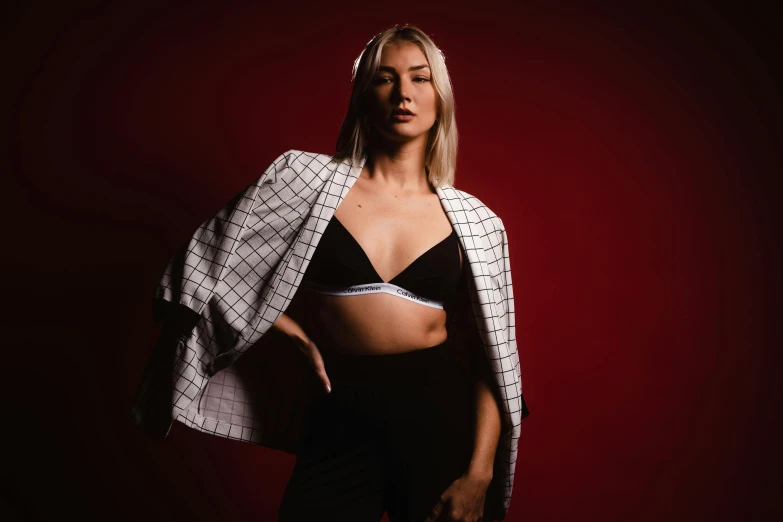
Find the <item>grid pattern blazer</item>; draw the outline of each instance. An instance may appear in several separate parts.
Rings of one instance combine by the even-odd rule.
[[[152,438],[165,438],[175,419],[199,431],[296,453],[303,409],[311,392],[303,359],[271,326],[291,303],[328,222],[360,174],[366,158],[355,165],[349,160],[335,161],[328,155],[291,150],[279,155],[263,174],[226,204],[217,214],[205,221],[169,261],[155,294],[154,316],[164,324],[159,340],[145,369],[131,411],[136,423]],[[515,311],[506,233],[501,219],[476,197],[447,185],[436,189],[442,205],[456,233],[467,260],[470,303],[482,347],[473,347],[485,355],[492,373],[503,425],[495,460],[495,471],[490,489],[498,490],[495,517],[502,520],[510,503],[522,419],[529,413],[523,397],[515,331]]]

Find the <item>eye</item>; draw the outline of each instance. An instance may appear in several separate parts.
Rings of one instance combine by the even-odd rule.
[[[430,80],[428,79],[430,78],[422,77],[418,77],[414,79],[417,80],[421,80],[423,81],[418,83],[422,83]]]

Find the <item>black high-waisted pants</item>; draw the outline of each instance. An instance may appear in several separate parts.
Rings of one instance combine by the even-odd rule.
[[[474,444],[474,400],[469,378],[449,350],[448,341],[440,345],[404,353],[373,355],[340,354],[327,346],[319,345],[332,388],[332,392],[316,392],[305,413],[302,439],[293,473],[288,483],[279,510],[279,522],[330,520],[345,522],[368,522],[380,520],[385,509],[392,522],[423,522],[448,486],[467,471]]]

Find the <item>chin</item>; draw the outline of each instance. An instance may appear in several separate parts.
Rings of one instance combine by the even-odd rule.
[[[408,140],[416,138],[420,136],[429,132],[429,129],[419,130],[408,130],[408,131],[401,129],[392,129],[386,132],[386,136],[391,139],[403,139]]]

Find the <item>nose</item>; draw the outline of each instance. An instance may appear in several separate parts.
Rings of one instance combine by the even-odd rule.
[[[402,100],[410,101],[410,96],[407,84],[401,81],[402,82],[398,82],[398,88],[394,89],[395,99],[395,104]]]

